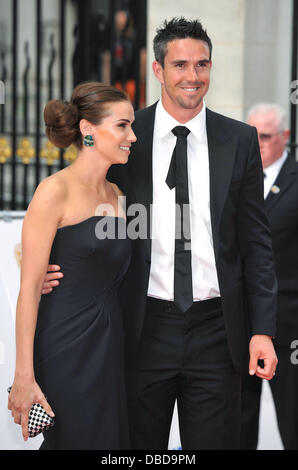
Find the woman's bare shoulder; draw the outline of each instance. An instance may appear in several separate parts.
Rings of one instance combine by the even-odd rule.
[[[54,221],[60,220],[63,214],[68,192],[67,181],[62,173],[58,172],[41,181],[37,187],[27,210],[26,219],[33,217],[41,220],[47,215],[51,219],[56,220]]]
[[[68,187],[67,183],[67,179],[61,170],[58,172],[42,180],[37,187],[34,196],[34,198],[42,199],[44,201],[58,202],[64,200],[67,194]]]

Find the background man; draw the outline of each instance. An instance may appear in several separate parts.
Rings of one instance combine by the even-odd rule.
[[[134,131],[137,137],[127,164],[114,166],[109,177],[119,186],[127,197],[127,207],[135,203],[142,204],[147,210],[147,226],[153,228],[148,238],[134,240],[132,262],[122,289],[122,304],[126,329],[128,400],[132,449],[167,449],[173,407],[177,398],[181,442],[183,449],[238,449],[240,444],[241,373],[249,367],[250,373],[269,380],[274,374],[277,360],[270,336],[275,335],[276,286],[270,234],[264,209],[262,171],[256,130],[247,125],[222,116],[206,109],[203,99],[208,90],[210,80],[212,43],[199,21],[173,18],[159,29],[154,39],[155,60],[152,68],[161,85],[161,101],[136,113]],[[184,232],[177,235],[177,228],[182,223],[177,208],[182,212]],[[258,358],[264,358],[265,368],[257,366]],[[248,365],[248,339],[251,360]]]
[[[297,340],[298,324],[298,164],[288,154],[286,147],[289,136],[289,131],[286,126],[286,116],[284,110],[276,104],[260,103],[251,108],[248,114],[248,123],[257,128],[264,174],[264,191],[265,203],[271,229],[278,284],[278,300],[277,333],[274,343],[279,361],[275,377],[270,383],[276,410],[279,429],[285,449],[298,449],[298,366],[291,358],[293,351],[292,341]],[[257,449],[260,402],[262,380],[255,376],[251,377],[246,373],[243,380],[242,397],[242,425],[241,448],[246,449]]]

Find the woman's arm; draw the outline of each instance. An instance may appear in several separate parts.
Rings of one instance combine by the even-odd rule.
[[[14,382],[9,397],[8,407],[12,412],[15,422],[22,425],[23,440],[28,440],[28,417],[30,408],[33,403],[40,403],[50,415],[52,411],[35,380],[33,365],[33,348],[38,308],[42,286],[48,263],[53,240],[62,215],[62,211],[65,198],[65,190],[62,183],[51,177],[42,182],[37,189],[25,215],[22,232],[22,248],[21,281],[16,314],[16,364]]]

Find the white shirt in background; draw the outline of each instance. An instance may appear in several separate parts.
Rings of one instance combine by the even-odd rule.
[[[266,199],[281,169],[281,168],[288,156],[288,154],[286,150],[285,150],[280,158],[273,163],[267,167],[263,169],[264,175],[265,173],[264,184],[264,198]]]

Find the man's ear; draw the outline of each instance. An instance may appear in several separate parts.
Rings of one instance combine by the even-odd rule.
[[[287,143],[290,137],[291,131],[288,129],[287,129],[282,132],[282,133],[285,144]]]
[[[157,61],[155,60],[152,65],[152,67],[154,74],[161,84],[165,83],[164,82],[163,73],[163,68],[161,64]]]
[[[291,131],[288,129],[287,128],[284,132],[286,137],[287,137],[288,140],[290,137]]]

